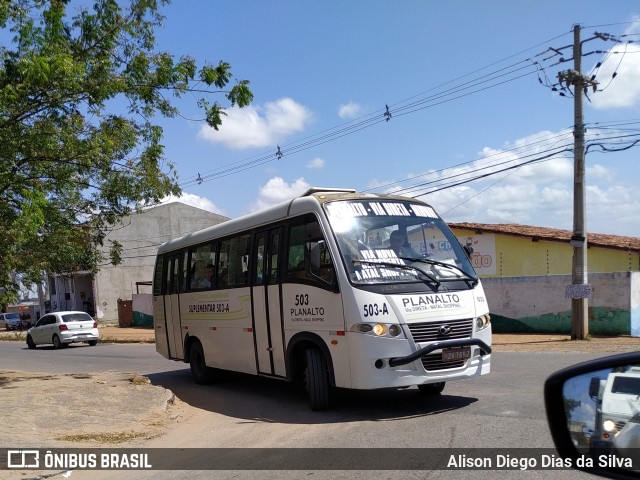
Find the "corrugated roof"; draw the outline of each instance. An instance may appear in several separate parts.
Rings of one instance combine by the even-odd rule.
[[[562,242],[568,243],[571,239],[573,231],[516,224],[485,224],[465,222],[463,223],[449,223],[448,225],[452,228],[472,230],[481,233],[492,233],[542,239],[543,240]],[[587,239],[588,246],[636,251],[640,251],[640,238],[624,236],[593,233],[587,232]]]

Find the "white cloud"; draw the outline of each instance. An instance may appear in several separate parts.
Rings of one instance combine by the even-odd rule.
[[[166,197],[159,203],[164,204],[175,202],[179,202],[214,213],[225,215],[222,210],[215,205],[212,201],[205,197],[203,197],[193,194],[183,192],[181,196],[177,197],[173,195]]]
[[[338,110],[338,114],[341,119],[354,119],[361,115],[363,110],[362,106],[358,104],[353,102],[348,103],[339,105]]]
[[[400,192],[408,196],[413,196],[444,182],[462,184],[419,197],[432,205],[449,222],[512,223],[571,230],[573,226],[573,152],[564,152],[547,160],[498,173],[500,169],[529,160],[540,158],[552,149],[560,148],[566,144],[572,148],[571,131],[557,132],[541,132],[506,144],[500,148],[488,147],[483,149],[478,159],[468,164],[443,170],[426,172],[412,181],[390,186],[391,180],[378,179],[371,183],[370,188],[379,187],[378,191],[390,191],[413,184],[433,182],[418,190]],[[637,236],[640,223],[640,198],[635,193],[633,187],[620,185],[625,181],[616,177],[616,172],[609,166],[591,163],[593,157],[588,157],[586,177],[587,215],[588,231],[602,233]],[[460,183],[465,180],[486,173],[496,174],[468,183]]]
[[[309,161],[306,165],[306,167],[312,169],[322,169],[325,165],[325,160],[321,158],[317,157]]]
[[[610,51],[602,65],[597,71],[596,79],[599,83],[598,88],[603,90],[589,95],[593,106],[598,109],[624,108],[640,106],[640,46],[633,44],[620,44],[613,47]],[[615,72],[615,78],[611,78]]]
[[[594,185],[586,185],[588,223],[587,224],[588,230],[599,233],[612,233],[639,237],[637,226],[640,224],[640,199],[637,195],[635,189],[617,185],[598,186]]]
[[[573,132],[569,130],[564,130],[560,132],[542,131],[517,140],[512,143],[507,143],[501,148],[486,147],[480,152],[481,159],[475,161],[468,167],[462,167],[460,171],[467,169],[481,173],[493,173],[511,167],[515,167],[498,174],[492,181],[503,176],[509,175],[509,181],[526,183],[532,181],[541,182],[561,178],[571,178],[573,174],[573,163],[571,150],[573,146]],[[534,162],[517,167],[517,165],[528,161]],[[546,156],[556,151],[558,153],[550,157]],[[537,163],[535,159],[541,159]]]
[[[311,110],[289,98],[282,98],[273,102],[269,102],[261,106],[252,105],[242,108],[233,107],[226,110],[227,116],[223,117],[222,124],[217,131],[206,125],[199,130],[199,137],[211,142],[220,144],[232,149],[260,148],[274,146],[292,134],[304,130],[312,117]]]
[[[615,175],[611,170],[602,165],[597,164],[593,165],[586,165],[586,175],[589,182],[593,179],[596,179],[600,181],[605,180],[609,181],[613,179]]]
[[[629,35],[640,34],[640,15],[632,15],[629,25],[625,31],[625,35]]]
[[[250,208],[250,212],[258,211],[281,203],[299,196],[312,187],[302,177],[295,180],[293,183],[289,184],[281,177],[273,177],[264,186],[260,187],[258,199],[253,204]]]
[[[547,186],[541,189],[541,200],[553,210],[561,209],[565,206],[572,205],[573,198],[572,197],[572,192],[568,189],[567,189],[566,185],[557,185]]]

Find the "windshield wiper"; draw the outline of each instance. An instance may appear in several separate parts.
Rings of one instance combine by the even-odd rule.
[[[430,272],[428,272],[418,267],[390,262],[355,259],[351,260],[354,265],[363,264],[374,265],[400,269],[405,270],[409,270],[416,271],[420,273],[426,277],[433,283],[438,287],[439,287],[441,283],[439,279]]]
[[[475,287],[479,282],[478,278],[470,275],[465,271],[461,268],[454,264],[444,262],[427,258],[401,257],[398,258],[408,261],[419,262],[434,265],[441,266],[447,268],[454,269],[462,273],[463,277],[455,278],[451,280],[460,280],[468,281]],[[441,277],[442,280],[448,280],[448,279]]]

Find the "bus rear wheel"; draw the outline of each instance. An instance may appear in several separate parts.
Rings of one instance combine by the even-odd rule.
[[[305,382],[311,409],[316,411],[329,409],[330,392],[329,375],[326,361],[321,351],[317,348],[308,348],[306,352]]]
[[[195,341],[191,346],[189,350],[190,369],[196,383],[202,385],[211,383],[214,380],[213,369],[207,367],[204,352],[201,344],[199,341]]]
[[[439,395],[443,390],[445,386],[445,382],[437,382],[439,383],[423,384],[418,386],[419,391],[423,394],[430,395]]]

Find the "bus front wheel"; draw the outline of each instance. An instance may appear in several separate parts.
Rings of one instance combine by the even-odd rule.
[[[329,409],[329,396],[330,390],[328,369],[326,361],[321,351],[317,348],[311,348],[306,350],[306,358],[305,381],[311,409],[315,411]]]
[[[207,367],[204,352],[201,344],[199,341],[195,341],[191,346],[189,350],[190,369],[196,383],[202,385],[211,383],[213,380],[212,368]]]

